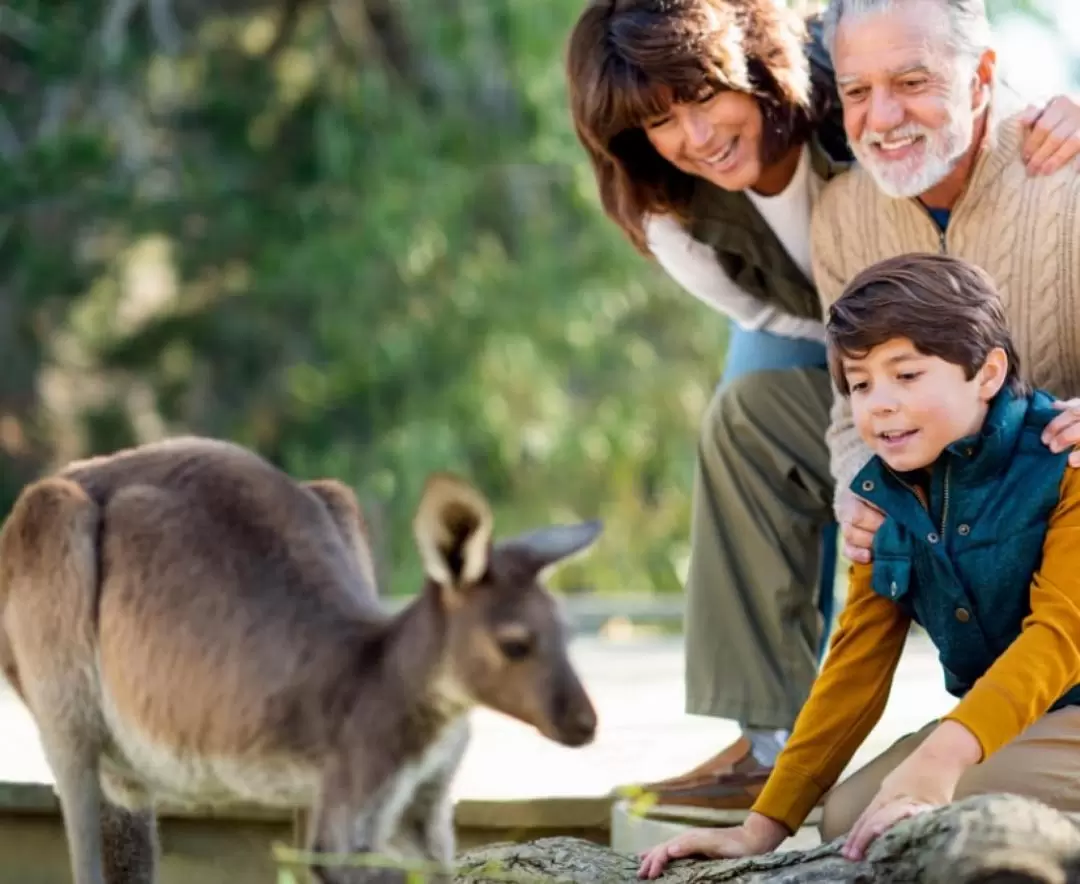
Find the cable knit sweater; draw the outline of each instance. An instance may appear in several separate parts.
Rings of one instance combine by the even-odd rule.
[[[866,171],[857,167],[833,179],[824,189],[815,210],[811,230],[813,271],[825,314],[853,276],[872,263],[906,252],[946,252],[982,266],[994,279],[1001,292],[1020,361],[1021,372],[1031,383],[1063,398],[1080,396],[1080,176],[1072,164],[1049,177],[1030,177],[1025,170],[1020,150],[1023,136],[1016,114],[995,123],[992,118],[967,186],[953,208],[944,235],[918,200],[891,198],[880,191]],[[848,400],[836,394],[827,438],[838,497],[868,460],[871,454],[855,430]]]

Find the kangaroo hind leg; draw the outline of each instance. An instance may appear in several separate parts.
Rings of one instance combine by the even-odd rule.
[[[61,805],[75,884],[104,884],[102,850],[102,795],[98,767],[104,734],[95,669],[94,632],[98,572],[97,561],[98,507],[76,484],[61,478],[48,478],[29,485],[18,498],[0,536],[0,584],[4,630],[21,694],[37,725]]]
[[[151,797],[142,785],[104,758],[101,765],[101,780],[104,793],[103,812],[103,858],[106,884],[154,884],[156,868],[160,851],[156,817]]]
[[[153,884],[159,848],[155,815],[152,809],[129,810],[106,801],[103,805],[103,858],[106,884]]]

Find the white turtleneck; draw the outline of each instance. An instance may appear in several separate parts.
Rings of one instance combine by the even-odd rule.
[[[665,271],[691,294],[745,328],[765,330],[784,336],[824,341],[824,328],[822,322],[788,314],[744,291],[728,276],[717,262],[711,247],[693,238],[679,222],[670,216],[651,216],[645,223],[647,245]],[[797,265],[811,278],[810,247],[810,226],[811,210],[823,183],[811,168],[809,148],[804,146],[793,178],[784,190],[773,196],[764,196],[748,190],[746,194]]]

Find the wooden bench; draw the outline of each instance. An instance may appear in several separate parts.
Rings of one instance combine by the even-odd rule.
[[[254,807],[238,806],[221,813],[201,808],[163,808],[158,822],[162,856],[159,884],[273,884],[276,873],[271,850],[275,843],[296,844],[296,815],[286,812],[273,812]],[[50,785],[42,783],[0,783],[0,881],[24,884],[70,884],[67,848],[57,799]],[[457,803],[455,819],[461,849],[502,841],[524,841],[556,835],[568,835],[607,845],[610,838],[610,802],[603,799],[558,798],[521,801],[463,800]]]

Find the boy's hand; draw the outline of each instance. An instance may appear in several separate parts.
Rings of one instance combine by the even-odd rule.
[[[957,784],[944,782],[939,770],[930,769],[913,756],[900,764],[883,782],[876,796],[851,829],[841,851],[848,860],[861,861],[871,843],[898,822],[949,802]]]
[[[1069,454],[1069,466],[1080,467],[1080,450],[1075,450],[1080,441],[1080,397],[1068,400],[1057,400],[1054,404],[1062,413],[1049,422],[1042,434],[1042,442],[1056,454],[1071,447],[1075,449]]]
[[[696,855],[712,858],[741,858],[770,852],[778,847],[788,836],[787,830],[780,824],[765,816],[751,812],[742,826],[730,828],[702,828],[689,830],[641,854],[642,862],[638,872],[639,877],[649,879],[658,877],[670,861]]]
[[[950,802],[965,771],[981,759],[981,746],[971,732],[958,722],[948,720],[941,723],[914,752],[883,779],[877,795],[855,823],[847,837],[842,852],[849,860],[861,860],[870,844],[899,821]]]
[[[841,531],[844,540],[843,553],[851,562],[870,563],[873,537],[885,518],[881,511],[847,489],[841,494],[838,507]]]

